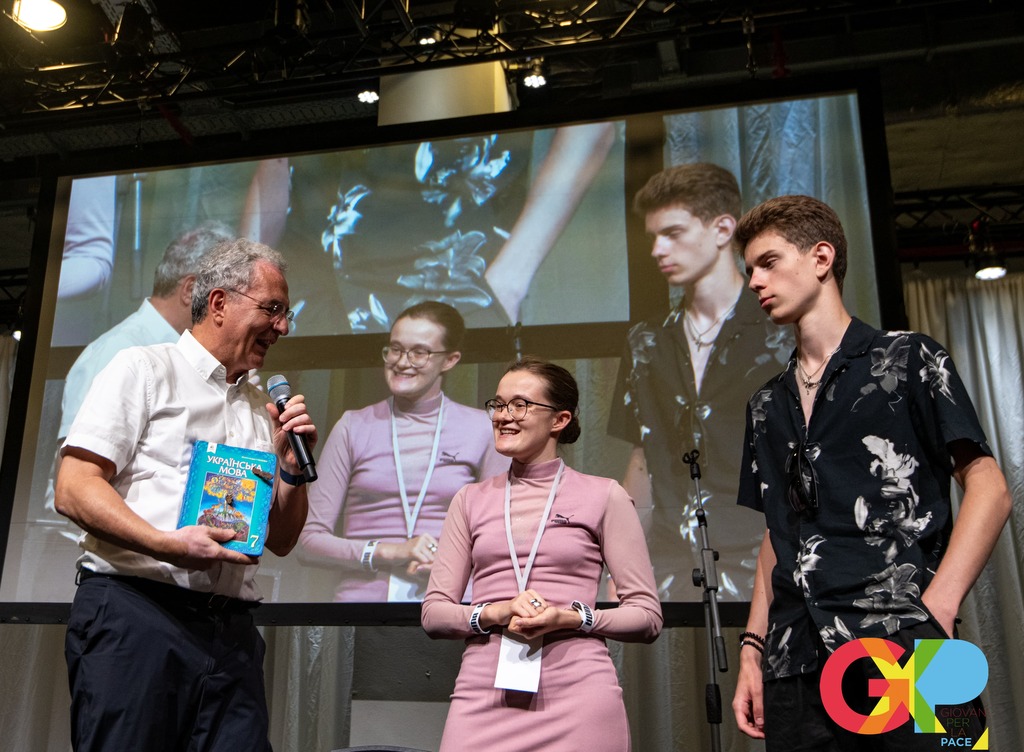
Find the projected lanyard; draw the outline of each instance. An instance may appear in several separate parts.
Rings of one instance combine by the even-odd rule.
[[[518,634],[503,629],[498,666],[494,684],[496,688],[536,692],[539,686],[543,640],[543,636],[528,639]],[[561,459],[543,512],[539,521],[536,535],[525,565],[521,568],[513,537],[511,519],[511,468],[506,478],[504,501],[504,521],[510,556],[516,577],[519,594],[526,590],[529,578],[554,502],[565,465]]]
[[[410,507],[402,465],[397,426],[394,409],[394,399],[390,399],[390,412],[393,454],[396,467],[399,492],[406,524],[407,538],[412,538],[417,520],[428,489],[431,478],[436,464],[442,430],[445,399],[442,391],[430,458],[426,473],[414,507]]]
[[[393,398],[389,402],[393,452],[396,469],[398,486],[406,526],[407,538],[411,540],[436,465],[444,417],[445,397],[442,391],[429,463],[414,506],[410,506],[403,470]],[[389,601],[406,601],[422,599],[422,595],[416,591],[421,588],[422,584],[407,579],[396,574],[392,574],[389,585]]]

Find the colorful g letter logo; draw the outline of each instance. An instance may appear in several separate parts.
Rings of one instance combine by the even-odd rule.
[[[969,702],[979,696],[988,680],[988,665],[985,656],[977,646],[962,640],[927,639],[915,641],[915,650],[903,667],[897,662],[905,651],[901,646],[888,640],[876,638],[864,638],[845,643],[830,656],[822,671],[820,687],[823,704],[832,719],[845,730],[861,734],[880,734],[899,727],[913,716],[917,733],[948,733],[934,713],[937,705],[956,705]],[[868,695],[880,699],[869,715],[863,715],[850,708],[842,694],[842,678],[854,661],[871,659],[884,678],[869,680]],[[973,749],[987,749],[987,732],[974,743]]]

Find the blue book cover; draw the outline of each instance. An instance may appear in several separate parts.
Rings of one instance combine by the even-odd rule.
[[[268,452],[197,440],[194,445],[178,526],[203,525],[236,531],[235,537],[222,545],[228,548],[248,555],[259,556],[263,552],[272,498],[277,456]]]

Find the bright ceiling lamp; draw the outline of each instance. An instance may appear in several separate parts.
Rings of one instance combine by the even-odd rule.
[[[969,229],[968,246],[974,262],[976,278],[983,281],[991,281],[1000,279],[1006,275],[1007,271],[1002,257],[996,250],[990,236],[988,219],[984,218],[978,218],[972,222]]]
[[[63,6],[52,0],[15,0],[12,9],[12,17],[14,21],[28,30],[42,32],[55,30],[63,26],[67,19],[67,12]]]
[[[524,85],[529,88],[538,89],[546,85],[546,79],[544,75],[543,58],[535,58],[530,65],[528,74],[524,76],[523,81]]]
[[[1000,258],[994,256],[983,261],[979,260],[975,274],[976,279],[984,281],[992,281],[1000,279],[1006,276],[1007,270],[1004,264]]]

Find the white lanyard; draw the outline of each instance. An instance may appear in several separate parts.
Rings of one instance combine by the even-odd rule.
[[[504,504],[504,519],[510,556],[515,572],[520,593],[525,592],[529,578],[539,547],[555,498],[561,476],[565,466],[561,460],[551,487],[544,511],[538,523],[538,527],[534,542],[526,563],[525,568],[521,569],[519,563],[512,532],[511,521],[511,482],[512,472],[511,467],[506,478]]]
[[[426,473],[414,507],[410,508],[402,466],[394,408],[394,397],[389,400],[393,452],[396,467],[398,486],[404,513],[408,538],[412,538],[415,527],[436,463],[442,429],[445,398],[442,392],[430,458]]]

